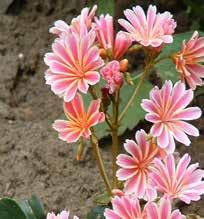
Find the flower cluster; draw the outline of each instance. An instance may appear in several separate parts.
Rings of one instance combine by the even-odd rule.
[[[66,24],[65,22],[60,20],[55,22],[55,27],[50,28],[50,32],[57,35],[57,37],[52,46],[53,53],[46,53],[44,60],[49,68],[45,74],[46,83],[50,85],[53,92],[64,99],[64,111],[69,121],[61,120],[56,120],[53,126],[59,133],[59,138],[69,143],[77,141],[80,137],[89,138],[91,134],[91,127],[98,124],[99,122],[103,122],[104,114],[100,110],[100,99],[91,102],[87,113],[84,111],[83,100],[79,92],[80,92],[86,95],[90,87],[98,83],[100,79],[99,69],[104,65],[104,61],[100,56],[100,52],[95,42],[96,38],[96,33],[92,26],[92,22],[97,8],[95,5],[90,12],[88,8],[84,8],[79,16],[73,19],[70,25]]]
[[[171,204],[170,200],[163,198],[160,200],[159,204],[153,203],[155,202],[150,202],[146,204],[143,210],[142,209],[138,200],[138,199],[133,198],[126,196],[122,196],[124,197],[116,197],[112,200],[113,210],[107,209],[106,209],[104,214],[106,218],[107,219],[131,219],[135,218],[146,219],[184,219],[185,217],[181,214],[179,210],[172,210]]]
[[[163,196],[172,199],[178,198],[188,204],[192,201],[199,200],[201,195],[204,193],[204,181],[201,180],[204,176],[204,171],[199,169],[198,168],[198,163],[189,165],[190,161],[190,157],[187,153],[182,157],[178,159],[177,164],[173,154],[166,155],[166,153],[159,152],[160,148],[151,142],[143,130],[141,131],[137,131],[136,134],[137,144],[131,140],[127,140],[124,145],[125,149],[130,155],[120,154],[117,159],[117,163],[120,168],[117,172],[117,176],[120,181],[125,181],[124,188],[124,193],[127,195],[132,195],[138,198],[143,198],[147,200],[155,200],[157,192],[163,193]]]
[[[144,71],[132,96],[121,114],[124,115],[133,102],[149,70],[159,61],[158,57],[165,45],[173,43],[173,35],[177,26],[170,12],[158,13],[156,6],[150,5],[146,14],[140,5],[124,11],[125,19],[119,19],[118,23],[125,29],[115,33],[113,22],[113,17],[108,14],[96,17],[97,5],[90,9],[85,7],[79,16],[73,19],[70,24],[60,20],[55,22],[49,31],[57,36],[52,45],[52,52],[46,54],[44,60],[48,68],[45,73],[46,84],[50,85],[53,92],[60,97],[62,97],[64,102],[63,106],[67,120],[56,120],[52,126],[58,133],[60,139],[70,143],[85,139],[90,139],[98,162],[100,172],[106,185],[108,194],[112,196],[112,209],[106,209],[104,214],[107,219],[131,219],[135,218],[148,219],[185,219],[180,211],[172,208],[174,199],[179,199],[187,204],[199,200],[204,192],[204,171],[200,169],[198,163],[190,164],[191,158],[188,154],[176,156],[176,141],[189,147],[191,143],[189,136],[199,137],[199,130],[189,122],[201,117],[202,112],[199,107],[189,106],[194,96],[193,89],[203,84],[204,72],[204,37],[200,37],[196,30],[188,42],[184,41],[181,50],[167,57],[173,61],[180,76],[180,80],[174,84],[167,80],[162,87],[155,86],[150,92],[149,99],[142,99],[141,108],[146,112],[145,119],[152,124],[148,133],[143,130],[136,131],[135,140],[127,139],[124,144],[124,148],[127,153],[118,154],[118,134],[123,116],[119,115],[121,98],[127,98],[121,95],[121,86],[134,84],[133,80],[128,71],[128,61],[126,56],[129,50],[132,51],[136,48],[143,48],[145,57],[144,64]],[[98,149],[98,140],[94,133],[94,126],[105,121],[108,124],[113,143],[113,187],[109,181]],[[47,215],[47,219],[68,219],[70,212],[63,211],[57,216],[53,213]],[[144,199],[146,203],[143,207],[139,199]],[[131,83],[126,83],[129,75]],[[85,94],[89,98],[83,99]],[[112,104],[112,111],[108,107]],[[160,201],[155,202],[156,198]],[[78,219],[75,215],[74,219]]]
[[[102,48],[105,50],[106,55],[110,56],[111,58],[116,60],[120,60],[127,51],[127,50],[130,46],[132,43],[132,41],[128,34],[122,31],[118,32],[115,37],[114,34],[113,21],[113,17],[107,14],[106,16],[102,15],[99,18],[95,18],[96,31],[97,35],[97,39],[100,46]]]
[[[132,140],[125,140],[124,148],[128,155],[124,154],[118,155],[117,162],[119,169],[117,173],[118,180],[124,182],[124,187],[123,191],[114,193],[115,197],[112,202],[113,206],[113,210],[107,209],[105,213],[106,218],[110,219],[117,218],[124,218],[126,219],[135,217],[144,218],[184,218],[177,209],[171,216],[169,208],[171,203],[174,199],[178,199],[190,205],[191,201],[198,201],[204,193],[204,171],[198,168],[198,163],[189,165],[191,160],[190,155],[186,154],[181,157],[174,156],[175,148],[174,138],[178,141],[186,145],[190,145],[190,141],[187,135],[198,136],[200,132],[194,126],[184,121],[196,119],[201,116],[201,110],[197,107],[190,107],[186,108],[193,98],[193,91],[190,89],[186,90],[184,83],[178,82],[173,86],[171,81],[166,81],[162,88],[155,87],[150,93],[150,100],[146,99],[142,101],[142,106],[148,113],[145,118],[153,124],[149,134],[142,130],[136,132],[136,142]],[[162,210],[157,211],[158,207],[154,201],[156,197],[161,197],[161,204],[165,199],[166,204],[160,206],[166,206],[164,211],[170,215],[163,217],[163,215],[158,217],[157,212],[161,213]],[[142,212],[138,199],[145,199],[148,203]],[[125,209],[133,209],[129,206],[135,206],[135,210],[129,211]]]

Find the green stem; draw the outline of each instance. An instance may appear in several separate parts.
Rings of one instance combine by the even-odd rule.
[[[91,142],[95,157],[100,173],[104,181],[106,188],[107,192],[110,196],[112,195],[111,190],[111,186],[107,175],[105,169],[100,153],[98,142],[98,140],[94,134],[95,133],[92,133],[91,138]]]
[[[117,188],[117,179],[116,175],[117,167],[116,160],[119,153],[119,147],[118,130],[118,121],[119,103],[120,94],[119,90],[117,91],[116,92],[115,101],[113,103],[113,120],[111,132],[112,138],[112,155],[113,157],[112,162],[113,180],[112,184],[113,188]]]
[[[150,62],[150,63],[146,65],[143,73],[140,78],[139,82],[135,89],[133,94],[129,100],[127,104],[121,113],[119,117],[119,123],[120,123],[124,116],[127,111],[131,105],[132,105],[135,98],[138,94],[143,83],[145,79],[145,78],[149,72],[149,70],[150,70],[152,66],[152,62]]]
[[[98,97],[95,91],[93,86],[90,86],[89,89],[89,91],[91,95],[94,100],[98,99]]]

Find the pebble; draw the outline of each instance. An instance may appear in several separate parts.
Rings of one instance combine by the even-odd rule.
[[[14,0],[0,0],[0,14],[4,14],[8,11],[7,10],[11,4]]]

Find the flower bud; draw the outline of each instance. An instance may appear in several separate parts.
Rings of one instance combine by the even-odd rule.
[[[105,49],[101,48],[100,50],[99,48],[99,54],[102,59],[106,59],[107,57],[107,53]]]
[[[120,72],[127,72],[128,68],[128,60],[126,59],[124,59],[120,61]]]
[[[110,106],[111,100],[110,99],[109,88],[105,87],[101,88],[102,97],[102,101],[104,109],[102,109],[106,112],[108,108],[109,104]]]
[[[123,82],[123,75],[120,71],[120,63],[117,61],[116,60],[109,62],[108,64],[101,69],[101,74],[104,80],[107,82],[106,87],[109,88],[109,94],[112,94],[118,89],[122,86]]]

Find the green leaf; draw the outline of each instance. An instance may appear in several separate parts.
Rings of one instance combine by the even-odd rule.
[[[147,81],[145,81],[141,87],[139,93],[133,102],[132,106],[130,106],[126,113],[126,114],[121,122],[121,125],[119,129],[119,135],[123,134],[127,129],[131,130],[132,129],[137,125],[140,120],[144,119],[144,117],[145,113],[141,107],[141,100],[149,97],[149,92],[152,88],[153,87],[151,83]],[[131,97],[140,78],[137,78],[135,81],[135,86],[124,85],[121,90],[121,103],[119,109],[120,113],[121,113],[130,98]]]
[[[163,60],[156,64],[155,69],[156,67],[156,69],[163,81],[168,80],[175,82],[179,80],[179,75],[177,71],[176,72],[175,64],[169,59],[165,60]],[[191,32],[187,32],[178,34],[175,34],[173,43],[166,46],[164,48],[158,58],[166,57],[175,53],[179,51],[181,48],[183,40],[184,40],[188,41],[192,35],[193,34],[192,30]],[[202,35],[203,37],[204,33],[203,32],[199,32],[201,37]]]
[[[33,195],[30,200],[24,200],[19,202],[19,205],[26,216],[26,219],[45,219],[45,213],[44,208],[41,202],[37,197]]]
[[[36,196],[32,196],[31,199],[18,202],[17,202],[14,200],[8,198],[4,198],[0,200],[0,219],[45,219],[46,217],[45,215],[43,206],[41,202]]]
[[[38,219],[44,219],[46,217],[44,207],[41,201],[37,196],[33,195],[28,201],[29,204],[35,214],[37,218]]]
[[[109,128],[107,124],[105,123],[107,122],[102,122],[104,123],[101,123],[95,126],[94,129],[96,133],[98,139],[101,139],[108,136],[109,134],[109,130],[108,132]]]
[[[19,206],[14,200],[8,198],[4,198],[0,200],[0,218],[3,219],[26,219],[26,218],[23,212]]]
[[[87,218],[88,219],[105,219],[104,214],[105,208],[107,207],[103,206],[97,206],[93,208],[92,208],[90,212],[88,213]]]
[[[26,219],[37,219],[37,218],[34,213],[32,209],[29,204],[28,200],[23,200],[25,201],[21,201],[20,200],[19,205],[26,216]]]

